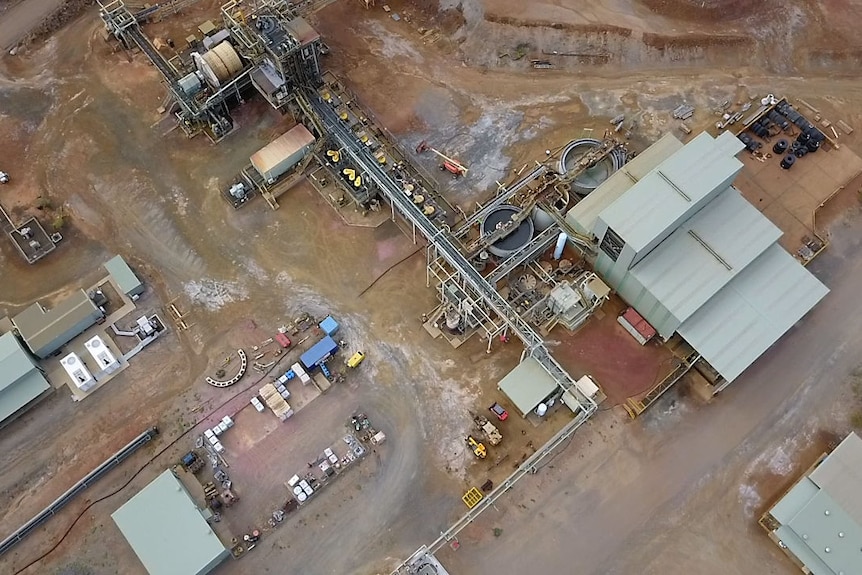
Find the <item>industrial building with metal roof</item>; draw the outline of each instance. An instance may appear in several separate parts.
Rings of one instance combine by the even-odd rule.
[[[666,340],[679,333],[724,379],[715,391],[734,380],[826,295],[829,290],[776,243],[783,233],[743,197],[731,184],[744,165],[735,157],[745,146],[729,131],[715,138],[704,132],[684,145],[668,134],[625,167],[626,174],[616,173],[582,201],[567,214],[567,221],[577,230],[588,230],[600,246],[594,265],[596,272]]]
[[[231,554],[213,531],[202,513],[182,483],[172,470],[167,470],[112,514],[112,518],[150,575],[206,575]]]
[[[15,328],[33,354],[42,359],[46,358],[98,321],[104,314],[83,290],[78,290],[49,310],[37,302],[12,318]]]
[[[8,332],[0,336],[0,425],[51,388],[49,384],[41,371],[21,344],[13,332]]]
[[[130,297],[137,296],[144,292],[144,286],[140,279],[136,276],[122,256],[116,255],[103,265],[123,293]]]
[[[852,432],[828,455],[819,462],[790,489],[761,519],[761,524],[770,531],[772,537],[812,575],[849,575],[859,573],[862,565],[862,496],[862,439]]]
[[[558,389],[556,381],[534,358],[528,357],[511,371],[499,382],[497,387],[511,400],[520,414],[524,417],[550,395]]]

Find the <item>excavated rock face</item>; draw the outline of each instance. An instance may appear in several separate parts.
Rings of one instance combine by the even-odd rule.
[[[766,12],[771,9],[770,3],[759,0],[640,0],[644,5],[654,12],[666,16],[679,19],[694,20],[716,20],[727,21],[745,18],[761,12]]]

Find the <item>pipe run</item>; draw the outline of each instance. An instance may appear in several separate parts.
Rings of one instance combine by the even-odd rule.
[[[10,535],[0,542],[0,557],[8,551],[56,513],[71,500],[136,451],[156,437],[159,433],[157,427],[151,427],[142,433],[79,481],[39,513]]]

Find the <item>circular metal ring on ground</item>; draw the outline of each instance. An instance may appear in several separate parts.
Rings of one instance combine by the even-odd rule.
[[[212,386],[222,388],[230,387],[239,381],[244,375],[247,369],[247,358],[245,353],[242,349],[238,349],[237,353],[240,358],[240,368],[238,373],[231,379],[223,381],[216,380],[210,377],[205,378],[206,382]]]

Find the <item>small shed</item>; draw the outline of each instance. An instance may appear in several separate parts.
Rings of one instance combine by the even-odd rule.
[[[522,417],[526,416],[557,389],[557,385],[554,380],[534,358],[528,357],[511,371],[499,382],[497,387],[511,400]]]
[[[328,315],[324,320],[320,322],[319,327],[326,335],[331,336],[335,335],[339,328],[339,325],[335,319]]]
[[[136,276],[122,256],[117,255],[103,265],[117,284],[122,292],[131,297],[141,295],[144,291],[144,286],[140,279]]]
[[[296,165],[309,151],[315,142],[315,138],[304,125],[298,124],[287,132],[251,156],[250,160],[253,166],[268,183],[274,183],[277,179]]]
[[[329,336],[325,336],[322,340],[317,343],[301,356],[301,362],[306,369],[312,369],[338,351],[339,347],[337,343]]]
[[[203,514],[183,484],[171,470],[167,470],[112,514],[112,518],[150,575],[206,575],[231,554],[213,531]]]

